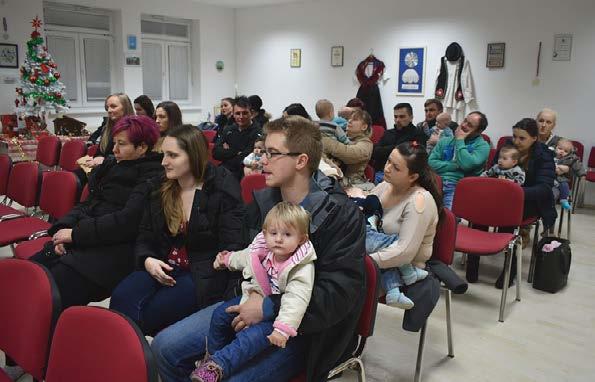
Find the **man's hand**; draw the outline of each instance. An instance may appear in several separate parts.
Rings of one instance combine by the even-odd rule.
[[[228,150],[230,147],[227,143],[223,143],[223,145],[222,145],[224,149]]]
[[[241,305],[237,305],[231,306],[226,309],[226,313],[239,313],[233,320],[231,325],[237,333],[248,326],[256,324],[263,320],[263,311],[262,307],[263,301],[263,297],[259,294],[253,291],[246,302]]]
[[[273,345],[277,346],[281,348],[285,348],[287,342],[287,338],[277,331],[273,329],[273,332],[268,336],[267,337],[272,345]]]
[[[456,139],[460,139],[464,140],[465,139],[469,136],[471,132],[464,132],[460,125],[459,125],[455,131],[455,135],[454,133]]]
[[[64,228],[66,229],[61,229],[57,232],[54,235],[52,240],[53,240],[54,245],[65,244],[73,243],[72,242],[72,229],[68,229]]]
[[[160,260],[148,256],[145,260],[144,265],[147,272],[160,283],[165,286],[174,286],[176,283],[175,279],[165,273],[168,271],[172,271],[173,269],[171,266]]]
[[[57,255],[61,256],[66,254],[66,250],[63,244],[57,244],[59,245],[55,245],[54,250]]]
[[[428,145],[435,145],[438,141],[440,137],[440,133],[435,132],[431,134],[427,142]]]
[[[227,256],[228,251],[222,251],[218,253],[215,260],[214,259],[213,268],[217,270],[226,269],[226,267],[225,263],[223,259],[226,254]]]

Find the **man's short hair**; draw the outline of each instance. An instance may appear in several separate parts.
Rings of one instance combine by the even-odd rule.
[[[315,108],[315,110],[317,115],[319,119],[321,119],[325,118],[334,114],[334,107],[332,103],[327,99],[321,99],[316,103]]]
[[[286,138],[286,145],[290,152],[297,153],[302,153],[307,155],[309,159],[308,164],[308,169],[312,175],[316,171],[317,171],[322,154],[321,132],[317,124],[307,119],[300,116],[289,116],[276,119],[267,123],[264,128],[264,133],[267,135],[274,132],[282,132]]]
[[[409,115],[411,116],[413,115],[413,111],[412,107],[410,103],[397,103],[393,109],[395,110],[400,109],[406,109]]]
[[[433,104],[437,107],[438,111],[442,112],[443,110],[443,105],[441,101],[437,99],[427,99],[424,103],[424,107],[428,107],[428,106]]]
[[[234,106],[251,110],[251,105],[249,99],[245,96],[238,96],[234,101]]]
[[[513,145],[509,144],[505,144],[500,150],[500,153],[510,153],[512,158],[513,159],[518,161],[520,157],[520,153],[518,149]]]
[[[479,132],[483,132],[487,127],[488,126],[488,122],[487,118],[485,114],[479,111],[476,111],[469,113],[469,115],[474,114],[475,114],[480,116],[478,130]]]

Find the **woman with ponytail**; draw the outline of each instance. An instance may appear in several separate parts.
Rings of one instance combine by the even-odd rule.
[[[136,322],[145,334],[154,335],[160,330],[203,308],[233,296],[224,296],[228,284],[235,285],[228,272],[216,272],[212,265],[217,253],[223,250],[236,250],[244,248],[240,233],[243,214],[239,182],[225,167],[216,167],[208,162],[206,140],[202,133],[189,124],[168,129],[162,145],[163,157],[162,164],[165,170],[165,179],[155,179],[154,191],[145,209],[135,249],[137,270],[121,282],[112,295],[110,307],[125,314]]]

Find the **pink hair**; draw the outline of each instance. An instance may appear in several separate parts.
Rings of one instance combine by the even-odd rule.
[[[139,116],[133,115],[131,116],[124,116],[115,125],[112,135],[114,137],[121,132],[126,131],[130,141],[136,147],[143,143],[147,145],[149,150],[151,150],[159,138],[159,128],[156,122],[152,119],[146,116]]]

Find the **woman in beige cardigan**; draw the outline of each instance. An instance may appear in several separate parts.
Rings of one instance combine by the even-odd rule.
[[[365,111],[358,111],[352,114],[347,127],[347,135],[350,140],[350,144],[344,144],[331,137],[323,137],[322,140],[324,153],[328,155],[332,160],[338,161],[342,164],[344,176],[342,182],[343,187],[355,186],[364,190],[370,190],[375,186],[366,180],[364,173],[367,165],[371,158],[373,148],[373,144],[370,138],[372,121],[370,115]]]

